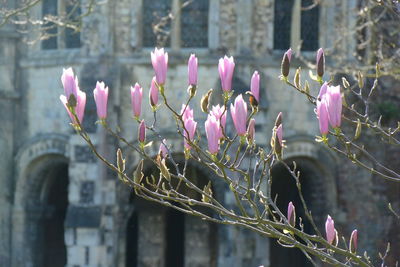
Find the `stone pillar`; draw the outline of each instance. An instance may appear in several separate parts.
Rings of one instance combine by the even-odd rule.
[[[138,216],[138,245],[139,243],[138,252],[138,267],[154,267],[152,266],[165,267],[165,240],[166,242],[165,231],[166,226],[165,223],[165,217],[163,212],[161,212],[156,208],[151,208],[147,209],[140,209]]]
[[[184,244],[185,252],[185,262],[184,266],[191,266],[206,267],[210,266],[210,259],[211,255],[210,251],[212,248],[211,246],[216,244],[210,244],[209,240],[210,234],[210,224],[206,221],[202,221],[200,218],[192,216],[185,216],[185,246]]]
[[[18,99],[18,94],[16,93],[15,82],[17,45],[17,35],[11,26],[5,25],[0,30],[0,117],[0,171],[0,259],[0,266],[10,266],[11,244],[11,224],[10,220],[11,216],[11,206],[13,195],[12,187],[14,167],[13,163],[14,143],[14,126],[15,117],[14,108]]]

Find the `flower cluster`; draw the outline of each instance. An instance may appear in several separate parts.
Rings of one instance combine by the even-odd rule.
[[[250,83],[249,101],[252,111],[249,116],[247,103],[242,93],[235,97],[229,107],[230,115],[237,134],[232,138],[226,132],[228,105],[232,95],[232,81],[235,64],[233,57],[225,56],[219,60],[218,68],[224,99],[223,105],[218,104],[209,108],[209,99],[212,93],[212,88],[202,97],[201,104],[202,111],[208,114],[205,123],[205,133],[208,143],[208,154],[213,160],[221,162],[217,157],[220,152],[220,147],[224,142],[233,143],[237,136],[242,146],[247,138],[248,148],[255,148],[255,128],[256,122],[252,115],[258,112],[258,106],[261,101],[260,96],[260,75],[258,71],[254,71]],[[330,125],[336,132],[340,131],[342,111],[342,99],[340,86],[335,86],[322,82],[325,60],[323,49],[319,49],[317,53],[317,75],[315,80],[322,84],[318,95],[315,99],[317,117],[319,121],[319,129],[325,141]],[[180,112],[173,111],[179,125],[180,132],[183,138],[185,156],[190,156],[190,150],[197,146],[196,141],[197,122],[194,116],[194,111],[189,105],[190,100],[195,96],[198,80],[198,58],[192,53],[188,60],[188,93],[190,97],[188,102],[182,105]],[[59,96],[74,124],[80,131],[86,102],[86,94],[79,89],[78,79],[70,68],[64,70],[61,78],[65,95]],[[160,93],[167,105],[164,93],[168,66],[168,54],[162,49],[155,49],[151,54],[151,60],[155,74],[152,79],[149,91],[149,103],[155,115],[157,111]],[[146,146],[146,132],[148,128],[144,119],[140,119],[142,111],[143,88],[137,83],[130,88],[132,114],[138,123],[138,142],[143,153]],[[98,81],[93,92],[97,110],[97,114],[102,124],[106,126],[107,112],[107,107],[109,91],[104,82]],[[277,116],[272,132],[271,145],[272,151],[271,155],[275,155],[277,160],[282,160],[282,151],[284,147],[282,113],[280,112]],[[171,176],[165,162],[168,157],[172,157],[167,140],[163,139],[160,144],[157,161],[163,177],[170,181]],[[338,234],[332,217],[328,215],[325,224],[325,236],[323,241],[328,249],[332,249],[337,246],[339,241]],[[283,233],[294,235],[296,226],[296,211],[293,203],[289,202],[287,210],[286,227]],[[289,84],[288,78],[292,56],[292,52],[290,48],[284,55],[282,62],[282,80]],[[349,241],[349,251],[355,254],[357,249],[358,233],[355,229],[351,234]],[[123,170],[124,159],[119,149],[119,171]],[[140,181],[142,177],[138,171],[138,178],[134,180]],[[208,196],[202,197],[208,200]]]

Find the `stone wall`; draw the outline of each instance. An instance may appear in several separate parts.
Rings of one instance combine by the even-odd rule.
[[[104,80],[110,91],[109,114],[112,128],[120,127],[122,135],[131,141],[137,140],[137,123],[132,117],[129,88],[137,82],[143,87],[143,99],[142,118],[152,124],[153,117],[148,100],[150,82],[153,75],[149,51],[141,47],[141,33],[140,14],[142,1],[123,0],[107,2],[95,8],[94,13],[83,20],[82,48],[74,51],[41,51],[38,46],[28,47],[21,42],[19,52],[14,31],[0,31],[0,115],[2,123],[0,130],[0,266],[35,266],[34,242],[26,242],[37,225],[30,220],[30,185],[35,185],[35,196],[39,196],[43,185],[40,173],[36,169],[46,168],[53,158],[63,158],[68,167],[69,182],[68,193],[69,204],[65,224],[65,240],[68,258],[67,266],[125,266],[128,220],[134,211],[140,211],[139,205],[132,198],[131,191],[123,185],[96,159],[80,137],[76,135],[69,124],[69,119],[58,98],[62,91],[60,80],[62,68],[73,67],[80,81],[80,87],[89,95],[84,123],[94,143],[105,157],[114,162],[116,146],[122,147],[133,171],[139,158],[94,124],[96,119],[92,91],[97,80]],[[339,160],[311,142],[319,130],[312,106],[295,91],[279,81],[281,53],[272,49],[274,0],[211,0],[210,5],[210,49],[170,51],[169,65],[165,92],[172,106],[178,111],[187,96],[187,58],[191,52],[197,52],[199,59],[199,84],[196,99],[191,103],[199,129],[203,134],[206,115],[200,111],[200,97],[211,88],[215,89],[213,102],[217,101],[220,88],[217,66],[219,58],[226,54],[235,56],[236,93],[248,87],[253,71],[257,69],[261,74],[262,101],[257,119],[256,143],[268,147],[275,116],[283,111],[284,135],[288,145],[285,156],[288,160],[295,158],[320,164],[321,172],[315,176],[313,188],[325,193],[324,206],[335,217],[340,228],[346,235],[357,225],[366,238],[360,238],[360,248],[370,251],[384,236],[391,235],[394,244],[399,240],[395,222],[389,221],[384,204],[394,198],[394,207],[398,207],[398,190],[385,183],[379,183],[375,177],[354,167],[345,160]],[[239,228],[203,224],[188,216],[186,225],[185,256],[186,266],[269,266],[269,240]],[[142,211],[142,216],[138,218],[139,266],[163,266],[166,246],[164,210],[152,207]],[[334,41],[332,37],[339,26],[351,24],[351,18],[339,20],[355,2],[344,4],[339,1],[322,1],[320,28],[320,43],[327,46]],[[181,155],[184,141],[175,134],[175,125],[165,107],[160,106],[156,128],[167,135],[175,153]],[[229,206],[234,200],[226,187],[213,180],[219,200]],[[150,133],[147,138],[156,140],[150,154],[157,153],[159,142]],[[342,52],[352,47],[352,40],[343,41]],[[396,161],[395,153],[387,153],[387,162]],[[311,93],[316,94],[319,86],[315,82],[311,87]],[[302,75],[308,74],[308,67],[303,65]],[[210,233],[217,233],[209,240],[203,238]],[[293,66],[302,65],[300,61],[293,59]],[[216,245],[212,250],[207,247],[211,241]],[[321,203],[321,196],[316,194],[316,203]],[[233,123],[228,114],[228,124]],[[335,166],[342,166],[338,172]]]

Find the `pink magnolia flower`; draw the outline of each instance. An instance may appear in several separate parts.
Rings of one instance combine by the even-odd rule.
[[[197,76],[198,68],[198,60],[195,54],[191,54],[188,61],[188,81],[189,85],[197,85],[197,80],[198,74]]]
[[[142,95],[143,94],[141,86],[137,83],[136,83],[134,87],[131,87],[131,101],[132,109],[134,117],[139,118],[141,114]]]
[[[327,97],[327,107],[329,122],[330,124],[333,128],[340,127],[341,123],[342,107],[342,99],[340,90],[340,86],[328,86],[326,95]]]
[[[241,94],[235,98],[235,105],[231,104],[230,109],[232,118],[238,135],[243,137],[246,133],[246,129],[247,111],[247,105],[243,98]]]
[[[162,158],[166,158],[168,155],[168,150],[166,146],[166,139],[162,139],[164,140],[160,143],[159,151],[159,155],[160,154]]]
[[[182,120],[185,121],[189,118],[192,118],[193,120],[193,109],[191,109],[189,105],[187,106],[186,107],[183,103],[182,106],[180,114],[182,115]]]
[[[105,87],[105,86],[104,82],[97,82],[96,85],[96,87],[93,92],[94,97],[96,105],[97,110],[97,114],[100,119],[105,119],[107,115],[107,111],[108,93],[108,87]]]
[[[253,117],[249,122],[247,130],[247,138],[251,143],[254,140],[255,136],[255,120]]]
[[[327,107],[326,99],[326,95],[323,95],[322,99],[321,100],[317,100],[317,107],[316,109],[317,117],[319,121],[319,126],[320,132],[322,135],[326,135],[328,133],[329,129],[329,123]]]
[[[164,84],[166,80],[166,76],[168,65],[168,53],[164,52],[164,48],[159,49],[155,48],[155,49],[151,54],[151,59],[153,68],[155,72],[156,78],[158,85],[162,85]]]
[[[64,69],[61,78],[63,84],[65,95],[60,95],[60,99],[67,111],[73,123],[77,123],[77,122],[67,106],[70,97],[72,93],[75,97],[76,101],[76,105],[74,109],[80,123],[84,122],[83,121],[84,113],[86,102],[86,93],[85,93],[79,89],[78,78],[74,76],[74,74],[71,68],[67,68],[69,69]]]
[[[277,128],[276,131],[276,135],[280,144],[281,147],[283,147],[283,127],[281,123]]]
[[[320,89],[318,96],[318,99],[322,99],[322,97],[326,94],[328,86],[328,83],[326,82],[324,82]]]
[[[334,244],[333,243],[336,238],[336,230],[334,226],[334,220],[328,215],[325,225],[326,235],[327,242],[330,244]]]
[[[220,124],[214,116],[210,115],[208,115],[208,117],[206,121],[205,122],[205,129],[208,142],[208,149],[211,154],[215,154],[218,153],[219,149],[220,128]]]
[[[260,76],[258,72],[259,71],[255,71],[251,79],[251,93],[255,98],[257,101],[258,104],[259,102],[259,94],[260,80]]]
[[[185,148],[190,149],[191,147],[188,143],[187,139],[188,141],[189,139],[192,143],[193,142],[196,129],[198,123],[193,120],[193,117],[190,117],[185,120],[184,121],[184,125],[185,129],[183,129],[184,133],[184,142]]]
[[[289,202],[288,206],[287,215],[287,219],[290,225],[294,227],[295,226],[296,218],[295,207],[292,202]]]
[[[225,128],[226,122],[227,112],[224,112],[226,107],[218,105],[212,107],[211,112],[210,110],[210,115],[214,116],[218,122],[222,127],[220,127],[220,138],[224,137],[223,136],[222,130]]]
[[[145,122],[146,121],[142,120],[139,125],[138,134],[138,138],[139,142],[144,143],[146,138],[146,127]]]
[[[85,105],[86,105],[86,93],[80,90],[78,90],[78,95],[76,101],[77,99],[77,104],[75,108],[75,112],[77,116],[80,123],[84,122],[83,121]],[[60,95],[60,99],[67,111],[73,123],[77,123],[77,122],[72,114],[69,110],[67,106],[67,99],[64,95]]]
[[[151,86],[149,92],[150,105],[153,107],[156,107],[158,103],[158,89],[156,85],[156,77],[154,76],[151,82]]]
[[[355,253],[356,253],[358,244],[357,245],[358,239],[358,232],[356,228],[351,234],[350,240],[349,242],[349,246],[350,252]]]
[[[220,58],[218,68],[221,82],[221,86],[224,92],[225,91],[231,91],[232,87],[232,81],[235,65],[233,57],[229,57],[225,56],[224,58]]]
[[[78,84],[78,78],[75,76],[74,75],[72,68],[67,68],[69,69],[63,69],[63,73],[61,77],[61,79],[63,86],[65,95],[67,100],[69,99],[71,94],[73,94],[77,99],[79,87]]]

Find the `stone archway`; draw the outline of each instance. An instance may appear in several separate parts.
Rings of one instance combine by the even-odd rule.
[[[12,266],[27,266],[31,267],[42,266],[65,266],[66,262],[66,249],[64,239],[64,221],[68,203],[68,164],[66,140],[63,136],[52,136],[45,139],[40,138],[34,141],[22,149],[17,155],[17,179],[13,211],[12,252]]]
[[[217,243],[215,239],[217,235],[217,230],[216,226],[209,222],[204,221],[196,217],[184,214],[172,208],[167,208],[157,204],[131,196],[131,201],[133,208],[126,225],[125,240],[125,267],[160,266],[166,267],[203,266],[216,266],[217,249]],[[187,169],[191,178],[201,187],[207,184],[208,178],[204,176],[198,168],[192,166]],[[196,196],[191,192],[185,192],[185,194],[192,194],[194,198],[201,198],[201,196]],[[152,171],[152,167],[146,171],[148,176]]]
[[[328,213],[335,209],[336,205],[336,188],[334,168],[335,162],[328,152],[323,150],[322,147],[304,139],[298,139],[296,140],[288,140],[285,162],[292,167],[294,162],[296,162],[297,169],[300,173],[300,181],[302,185],[302,193],[309,209],[312,212],[314,220],[319,230],[324,233],[324,221]],[[271,170],[272,179],[271,198],[277,197],[277,205],[286,215],[288,203],[292,201],[296,208],[297,224],[297,228],[300,216],[304,225],[304,231],[311,234],[315,232],[305,215],[303,208],[294,179],[283,164],[278,164]],[[308,267],[312,265],[301,251],[297,249],[285,248],[278,244],[275,240],[271,240],[270,245],[270,266],[277,266],[275,267],[291,266]]]
[[[218,245],[219,233],[216,225],[197,218],[176,212],[176,211],[148,201],[144,201],[139,198],[135,199],[132,198],[132,192],[126,185],[120,184],[118,188],[119,205],[116,219],[117,227],[119,229],[117,267],[150,266],[182,266],[216,266],[218,254]],[[207,184],[209,178],[212,182],[213,187],[213,192],[217,195],[223,196],[224,187],[220,180],[216,179],[209,173],[205,173],[203,169],[199,166],[192,164],[190,169],[198,172],[201,179],[206,178],[206,182],[201,184]],[[176,134],[167,134],[164,136],[168,139],[168,144],[172,145],[174,151],[183,151],[183,139],[176,138]],[[126,173],[132,173],[141,158],[134,152],[130,153],[126,152],[127,161],[133,168]],[[182,247],[180,259],[168,258],[167,256],[172,250],[168,251],[168,246],[175,246]],[[174,241],[172,233],[177,229],[174,224],[182,225],[182,231],[180,234],[179,242]],[[148,154],[154,156],[158,153],[159,141],[155,140]],[[183,154],[174,154],[174,160],[181,163],[185,160]],[[145,170],[151,171],[151,166],[145,165]],[[148,261],[147,266],[143,260]],[[129,148],[127,148],[122,151],[128,151]],[[194,257],[197,251],[198,257]],[[130,232],[130,236],[126,235]],[[189,261],[191,258],[193,262]]]

